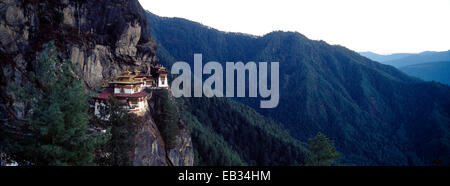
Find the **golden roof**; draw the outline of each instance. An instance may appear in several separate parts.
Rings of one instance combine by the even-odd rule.
[[[122,71],[121,75],[131,75],[131,72],[127,70],[123,72]]]
[[[109,83],[113,84],[140,84],[144,82],[141,81],[113,81]]]
[[[137,84],[142,83],[147,80],[149,79],[153,79],[153,78],[150,74],[148,79],[146,76],[140,77],[136,77],[138,76],[140,71],[136,70],[134,70],[135,75],[132,75],[130,71],[126,70],[119,75],[115,77],[113,81],[109,82],[111,84]]]

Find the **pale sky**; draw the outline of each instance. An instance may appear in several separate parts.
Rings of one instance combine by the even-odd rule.
[[[180,17],[195,21],[222,31],[238,32],[261,36],[274,30],[291,31],[297,31],[314,40],[323,40],[331,44],[339,44],[356,51],[370,51],[383,54],[405,52],[412,53],[424,51],[445,51],[450,49],[450,0],[139,0],[143,8],[157,15],[167,17]]]

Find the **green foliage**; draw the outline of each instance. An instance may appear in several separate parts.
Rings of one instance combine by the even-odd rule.
[[[323,41],[313,41],[298,33],[276,31],[260,37],[236,33],[222,32],[185,19],[175,18],[164,18],[148,13],[147,18],[152,36],[158,44],[158,56],[162,64],[169,66],[176,61],[185,61],[193,67],[193,53],[203,53],[203,62],[216,61],[222,63],[228,62],[269,61],[278,61],[280,65],[280,99],[278,107],[271,109],[259,109],[259,99],[249,98],[234,99],[251,107],[264,116],[284,125],[294,138],[305,141],[320,130],[336,141],[336,146],[342,154],[341,162],[347,165],[431,165],[433,160],[438,158],[443,160],[445,165],[450,164],[449,122],[450,104],[450,87],[434,83],[426,83],[411,77],[390,66],[377,63],[341,46],[332,46]],[[203,125],[209,125],[208,119],[202,115],[214,114],[215,119],[220,121],[230,117],[210,110],[224,108],[218,107],[207,110],[203,113],[192,112]],[[228,137],[223,138],[234,146]],[[205,100],[204,105],[212,104]],[[235,147],[239,153],[241,147]]]
[[[169,94],[169,90],[163,89],[162,90],[155,92],[156,102],[156,108],[160,110],[156,119],[158,128],[161,133],[168,148],[173,148],[176,144],[176,136],[178,135],[179,131],[178,123],[179,119],[179,115],[177,111],[176,105],[173,99]]]
[[[125,166],[130,166],[131,164],[130,153],[134,144],[134,137],[136,134],[136,124],[140,122],[138,116],[124,109],[118,100],[114,98],[110,98],[105,105],[101,106],[99,110],[100,116],[95,118],[97,119],[93,122],[97,125],[105,127],[111,127],[111,140],[107,144],[102,147],[102,155],[107,157],[98,159],[97,162],[102,165]]]
[[[210,128],[203,125],[198,121],[197,117],[193,115],[189,112],[183,112],[182,119],[187,125],[191,133],[191,137],[194,143],[194,165],[211,166],[217,165],[226,166],[238,166],[247,165],[244,160],[242,160],[238,152],[219,134]]]
[[[77,78],[73,72],[73,64],[69,61],[61,61],[52,41],[45,47],[36,69],[36,73],[29,76],[33,78],[29,86],[19,89],[17,93],[18,97],[30,111],[26,114],[24,119],[20,119],[10,125],[16,126],[19,132],[14,135],[9,135],[6,140],[7,142],[6,148],[8,154],[21,164],[30,165],[94,165],[93,161],[94,157],[94,150],[106,142],[110,138],[109,133],[92,132],[88,133],[88,124],[89,118],[88,111],[88,97],[85,93],[80,79]]]
[[[319,166],[328,166],[332,165],[335,161],[337,159],[341,157],[334,146],[334,142],[329,140],[326,136],[319,132],[316,137],[308,139],[308,144],[310,148],[311,154],[307,159],[307,163],[308,165]]]
[[[293,138],[278,124],[260,115],[252,109],[241,104],[233,102],[227,99],[219,98],[181,98],[180,101],[184,120],[191,131],[193,145],[196,155],[195,164],[200,165],[284,165],[302,165],[308,151],[304,145]]]

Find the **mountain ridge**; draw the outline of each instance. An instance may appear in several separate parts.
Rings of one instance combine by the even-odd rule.
[[[450,67],[445,63],[450,63],[450,50],[439,52],[427,51],[419,53],[413,54],[402,54],[380,55],[372,53],[359,53],[362,55],[376,61],[383,58],[386,60],[380,60],[381,63],[394,66],[403,72],[409,75],[428,81],[437,81],[445,84],[450,85],[449,76]],[[395,57],[395,59],[392,58]]]
[[[446,50],[448,51],[442,51],[438,52],[434,51],[426,51],[418,53],[396,53],[388,55],[382,55],[370,52],[360,52],[358,53],[364,56],[375,61],[377,61],[384,64],[391,65],[398,68],[400,67],[417,64],[424,63],[444,61],[450,61],[450,50]]]
[[[372,52],[368,51],[366,52],[357,52],[361,55],[375,61],[382,62],[380,63],[387,61],[398,59],[412,55],[412,53],[398,53],[383,55],[384,54],[379,54]]]
[[[393,67],[375,62],[341,46],[329,45],[325,42],[310,40],[298,33],[290,32],[274,32],[255,38],[221,32],[184,19],[159,18],[151,14],[147,14],[147,21],[154,27],[149,30],[162,51],[156,55],[169,67],[176,60],[185,61],[192,65],[193,53],[203,53],[203,61],[217,61],[222,64],[227,61],[280,61],[280,104],[275,109],[259,109],[257,100],[244,98],[236,100],[251,107],[263,115],[283,124],[295,138],[303,141],[320,131],[336,141],[337,149],[344,153],[343,162],[353,165],[428,165],[436,158],[443,159],[448,165],[449,153],[448,119],[450,111],[448,95],[450,91],[448,86],[435,83],[428,83],[407,75]],[[421,146],[430,144],[429,148]]]

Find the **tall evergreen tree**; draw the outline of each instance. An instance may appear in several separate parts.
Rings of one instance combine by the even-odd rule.
[[[160,109],[159,117],[157,118],[157,122],[158,128],[162,134],[166,143],[166,144],[169,148],[173,147],[176,143],[175,139],[179,131],[178,124],[179,114],[177,113],[177,109],[174,100],[170,97],[169,92],[169,91],[164,89],[160,91],[159,91],[157,95],[158,99],[158,107],[156,107]]]
[[[307,163],[308,165],[319,166],[328,166],[332,165],[335,161],[337,159],[341,156],[336,150],[334,146],[334,142],[329,140],[326,136],[319,132],[314,138],[310,138],[308,141],[308,145],[310,146],[311,154],[307,159]]]
[[[89,97],[87,96],[80,80],[73,72],[74,68],[73,64],[69,61],[61,60],[52,41],[44,46],[45,48],[39,61],[36,65],[36,72],[30,75],[30,86],[23,88],[17,88],[17,97],[28,107],[30,112],[25,114],[25,117],[11,123],[17,131],[12,135],[8,135],[5,140],[7,153],[17,161],[22,164],[35,165],[93,165],[94,151],[97,147],[105,143],[109,138],[109,133],[104,133],[93,131],[88,132],[89,125],[88,102]]]
[[[123,166],[128,166],[132,165],[131,160],[129,154],[131,152],[134,142],[134,137],[136,132],[135,128],[135,124],[139,122],[137,115],[134,114],[124,109],[119,101],[114,98],[110,98],[105,105],[100,107],[100,117],[96,117],[95,123],[104,127],[111,127],[111,139],[102,149],[105,153],[109,153],[111,155],[105,160],[101,160],[100,164],[104,165]]]

